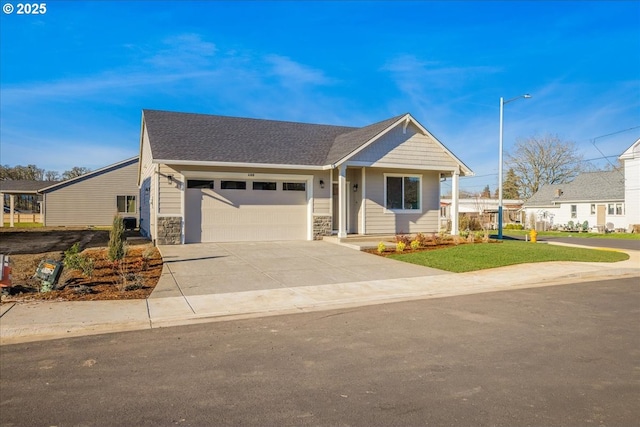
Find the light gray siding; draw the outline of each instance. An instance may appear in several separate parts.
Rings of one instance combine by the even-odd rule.
[[[138,210],[140,198],[137,182],[138,174],[138,158],[112,168],[108,167],[101,171],[97,171],[75,179],[67,183],[63,183],[50,190],[45,191],[44,199],[45,207],[45,226],[108,226],[112,224],[113,218],[117,211],[117,196],[134,196],[136,200],[135,212],[120,214],[124,217],[136,217],[136,223],[139,217]]]
[[[439,214],[439,173],[429,171],[411,170],[413,171],[387,169],[383,170],[367,168],[365,177],[366,181],[366,234],[385,234],[431,232],[437,232],[439,228],[438,224]],[[422,213],[396,213],[385,210],[384,173],[392,173],[418,175],[422,175]]]
[[[158,181],[159,189],[158,214],[161,215],[182,215],[182,189],[184,186],[184,179],[178,170],[166,165],[160,165]]]
[[[409,125],[404,134],[401,124],[393,129],[352,158],[349,162],[363,162],[371,165],[404,167],[411,166],[436,170],[452,169],[457,167],[457,163],[441,146],[428,136],[420,133],[415,126]]]

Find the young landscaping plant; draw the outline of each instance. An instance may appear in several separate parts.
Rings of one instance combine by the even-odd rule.
[[[113,221],[112,228],[110,232],[110,238],[108,248],[108,259],[111,261],[117,261],[122,260],[126,254],[124,230],[124,221],[119,215],[115,215]]]

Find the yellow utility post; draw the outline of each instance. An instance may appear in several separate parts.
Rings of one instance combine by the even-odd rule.
[[[530,239],[532,243],[536,243],[537,241],[537,231],[534,229],[532,229],[529,234],[530,234]]]

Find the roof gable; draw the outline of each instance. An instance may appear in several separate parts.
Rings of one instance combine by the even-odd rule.
[[[326,159],[328,164],[337,163],[346,158],[347,156],[352,155],[365,144],[380,135],[401,120],[408,114],[404,114],[354,130],[337,136],[333,145]]]
[[[137,156],[107,166],[67,180],[53,184],[43,188],[42,186],[38,192],[47,193],[73,184],[76,182],[83,181],[91,178],[91,177],[107,173],[120,168],[125,167],[138,162],[139,160],[138,156]]]
[[[619,158],[622,160],[626,160],[635,158],[640,157],[640,138],[634,142]]]

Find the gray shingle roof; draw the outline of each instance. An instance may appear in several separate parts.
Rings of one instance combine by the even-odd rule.
[[[39,190],[46,187],[57,183],[59,181],[44,181],[22,180],[4,180],[0,182],[0,192],[11,194],[35,194]]]
[[[398,116],[363,128],[279,121],[151,110],[142,110],[149,138],[153,158],[171,161],[199,161],[321,166],[334,163],[343,158],[403,116]]]
[[[624,175],[619,171],[601,171],[599,172],[593,172],[583,173],[577,176],[572,182],[563,184],[548,184],[544,185],[525,203],[525,207],[540,206],[548,206],[554,203],[559,203],[577,201],[589,201],[624,200]],[[561,190],[561,195],[557,196],[557,190]]]

